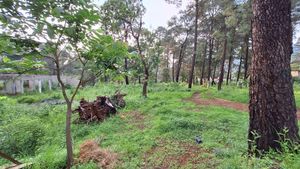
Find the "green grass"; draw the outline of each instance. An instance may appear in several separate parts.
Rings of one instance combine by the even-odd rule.
[[[192,91],[187,90],[186,86],[175,84],[154,84],[149,86],[149,96],[146,100],[140,95],[141,85],[120,86],[116,85],[99,85],[80,90],[76,98],[75,107],[78,103],[78,100],[84,97],[88,100],[93,100],[98,95],[112,95],[117,88],[128,94],[125,98],[127,103],[126,108],[122,110],[115,116],[108,119],[101,123],[83,124],[72,124],[72,132],[75,158],[79,155],[79,145],[86,140],[93,139],[100,141],[101,147],[106,148],[118,154],[120,159],[116,168],[160,168],[164,167],[173,168],[258,168],[270,168],[277,166],[284,168],[299,168],[300,155],[286,153],[279,155],[273,154],[262,159],[250,158],[246,156],[247,146],[248,114],[225,108],[212,106],[208,107],[198,106],[184,99],[191,97],[195,91],[200,91],[203,97],[216,97],[243,102],[247,102],[247,89],[238,89],[234,87],[225,87],[221,93],[212,88],[202,88],[195,86]],[[65,122],[65,105],[30,104],[21,102],[19,97],[0,97],[0,149],[13,155],[23,162],[34,162],[33,168],[63,168],[65,164],[66,149],[64,132]],[[37,100],[54,97],[62,97],[56,92],[44,94],[29,94],[20,97],[35,98]],[[97,167],[93,162],[86,164],[79,164],[73,168],[91,169]],[[195,143],[194,138],[200,135],[203,139],[203,143],[199,145]],[[13,149],[15,143],[11,143],[12,139],[19,145]],[[296,99],[300,94],[296,86]],[[0,161],[0,166],[5,163],[4,159]],[[78,116],[74,113],[73,120]]]
[[[206,87],[204,87],[200,89],[201,97],[206,98],[221,98],[227,100],[243,103],[249,103],[249,89],[246,87],[240,88],[236,86],[232,85],[228,85],[230,86],[223,86],[222,90],[220,91],[218,91],[216,87],[204,88]],[[298,83],[294,83],[294,92],[296,104],[297,108],[300,108],[300,84]]]

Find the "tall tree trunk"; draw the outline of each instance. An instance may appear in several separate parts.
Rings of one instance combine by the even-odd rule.
[[[250,119],[248,140],[249,152],[258,155],[259,150],[263,152],[270,150],[270,149],[281,150],[281,145],[279,142],[285,139],[295,142],[299,142],[299,138],[295,103],[290,63],[292,51],[292,38],[291,9],[291,0],[254,0],[252,8],[253,10],[253,25],[252,29],[253,41],[253,57],[251,66],[250,85]],[[280,134],[285,134],[284,136]]]
[[[209,42],[209,47],[208,62],[207,75],[207,79],[208,83],[212,82],[210,81],[211,77],[211,72],[212,58],[213,52],[214,42],[212,38],[213,37],[210,37]]]
[[[237,82],[239,82],[241,71],[242,63],[242,59],[243,61],[242,56],[243,56],[241,52],[240,55],[240,61],[238,69],[237,78]]]
[[[140,45],[139,38],[137,40],[137,45],[139,53],[144,69],[144,74],[143,85],[142,94],[146,99],[148,91],[147,89],[148,85],[149,71],[147,63],[146,63],[144,55],[142,53],[142,49]]]
[[[124,61],[124,67],[127,74],[128,68],[128,60],[126,57]],[[126,85],[129,85],[129,78],[126,74],[125,76],[125,81]]]
[[[72,145],[71,128],[71,124],[72,108],[72,104],[71,102],[67,102],[67,106],[66,119],[66,138],[67,154],[67,168],[70,168],[72,166],[73,162],[73,150]]]
[[[66,120],[65,133],[66,131],[66,138],[67,158],[66,168],[69,169],[72,167],[73,163],[73,150],[72,145],[71,128],[71,124],[72,106],[73,98],[75,95],[81,83],[82,82],[79,82],[79,83],[76,89],[73,94],[73,97],[70,99],[68,98],[65,85],[61,77],[61,76],[60,57],[58,53],[59,52],[56,52],[55,57],[56,73],[57,78],[58,82],[60,85],[63,96],[67,105]],[[81,75],[81,79],[80,81],[82,81],[84,70]],[[58,51],[58,49],[55,50]]]
[[[218,90],[221,90],[224,76],[224,65],[226,57],[227,49],[227,36],[226,34],[228,33],[225,33],[223,49],[223,52],[221,60],[220,69],[220,73],[218,85]]]
[[[184,52],[187,41],[189,34],[189,29],[186,33],[186,36],[184,41],[181,45],[180,47],[180,51],[178,60],[178,64],[176,72],[175,81],[178,82],[179,82],[180,71],[181,69],[182,63],[184,56]]]
[[[216,63],[213,70],[213,73],[211,85],[213,86],[215,84],[215,80],[214,82],[215,79],[215,76],[217,67],[217,63]]]
[[[159,65],[157,65],[155,75],[155,83],[158,83],[158,75],[159,69]]]
[[[183,59],[184,53],[184,47],[185,46],[181,45],[179,57],[177,67],[175,78],[175,81],[178,82],[179,82],[180,71],[181,69]]]
[[[128,28],[125,24],[124,26],[125,32],[125,43],[128,43]],[[127,74],[128,68],[128,59],[129,58],[125,57],[124,64],[124,69],[126,72]],[[125,75],[125,81],[126,85],[129,85],[129,79],[127,75]]]
[[[175,52],[173,53],[172,64],[172,82],[175,82]]]
[[[245,53],[244,68],[244,72],[245,70],[244,75],[244,80],[247,80],[248,76],[248,68],[249,54],[249,35],[246,35],[245,38],[245,42],[244,42],[246,47],[245,49]]]
[[[207,51],[207,41],[205,41],[205,45],[204,50],[203,58],[201,71],[200,84],[201,85],[203,85],[203,81],[205,69],[205,63]]]
[[[195,0],[196,4],[196,9],[195,14],[196,12],[195,21],[195,29],[194,42],[194,46],[193,55],[191,69],[189,75],[189,77],[188,88],[192,88],[194,73],[195,63],[197,52],[197,44],[198,30],[198,26],[199,10],[199,0]]]
[[[214,24],[214,16],[212,16],[211,19],[210,32],[209,43],[209,47],[208,62],[207,76],[207,80],[209,84],[210,86],[211,84],[211,80],[210,82],[211,77],[211,73],[212,59],[214,44],[214,40],[212,36],[213,36]]]
[[[231,42],[230,53],[228,65],[227,76],[226,81],[226,85],[230,84],[229,83],[230,78],[231,80],[231,71],[232,63],[234,52],[234,48],[235,32],[235,28],[233,28],[232,33]]]
[[[144,97],[147,97],[148,89],[147,91],[148,83],[149,73],[148,68],[145,64],[144,67],[144,73],[143,88],[143,93],[142,93]]]

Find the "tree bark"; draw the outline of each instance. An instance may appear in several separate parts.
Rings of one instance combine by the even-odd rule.
[[[172,82],[175,82],[175,52],[173,52],[172,65]]]
[[[207,80],[210,84],[211,75],[211,71],[212,59],[213,52],[214,42],[212,38],[210,38],[209,41],[209,48],[208,61],[207,76]]]
[[[214,21],[213,17],[215,16],[212,16],[211,19],[210,32],[209,43],[209,47],[208,62],[207,77],[207,79],[210,86],[211,80],[210,82],[211,76],[211,71],[212,59],[214,44],[214,40],[212,36],[213,35],[214,25]]]
[[[128,68],[128,59],[129,58],[125,57],[124,62],[124,69],[127,74]],[[128,26],[127,28],[125,24],[124,26],[125,30],[125,43],[128,43]],[[126,74],[125,76],[125,84],[128,85],[129,85],[129,78]]]
[[[211,85],[213,86],[215,84],[215,80],[214,82],[215,79],[215,77],[217,66],[217,62],[214,67],[212,79]]]
[[[72,145],[71,128],[71,120],[72,110],[71,106],[72,108],[72,104],[71,102],[67,102],[67,106],[66,119],[66,138],[67,154],[67,168],[69,169],[73,164],[73,150]]]
[[[179,82],[180,71],[181,69],[182,63],[184,56],[184,51],[187,41],[189,33],[189,30],[188,32],[187,30],[186,35],[184,42],[183,42],[180,47],[180,51],[179,56],[177,69],[176,74],[175,81],[178,82]]]
[[[233,28],[232,33],[231,42],[230,53],[228,65],[227,76],[226,81],[226,85],[230,84],[229,83],[229,80],[231,80],[231,71],[232,63],[234,52],[234,46],[235,32],[235,28]]]
[[[259,156],[259,150],[263,153],[271,149],[281,150],[281,146],[279,142],[289,140],[292,142],[299,142],[299,138],[294,95],[290,63],[292,51],[292,35],[291,12],[291,0],[254,0],[252,8],[253,10],[253,25],[252,29],[253,43],[253,55],[251,67],[250,84],[250,120],[248,138],[248,147],[249,153],[253,153]]]
[[[225,40],[224,38],[223,52],[221,60],[220,69],[220,73],[218,85],[218,90],[221,90],[224,76],[224,65],[226,57],[227,49],[227,35],[226,35],[227,33],[225,32],[225,38],[224,36]]]
[[[242,62],[243,58],[242,60],[242,54],[240,54],[240,61],[238,69],[237,78],[237,82],[239,82],[241,72]]]
[[[124,61],[124,67],[127,74],[128,68],[128,60],[126,57]],[[126,74],[125,76],[125,84],[128,85],[129,85],[129,78]]]
[[[144,70],[144,74],[143,85],[142,94],[146,99],[148,91],[147,88],[148,86],[149,70],[146,59],[143,54],[142,49],[140,42],[140,38],[142,30],[143,20],[142,22],[142,18],[140,15],[139,26],[136,34],[134,33],[134,29],[132,23],[129,23],[129,28],[130,26],[131,33],[135,40],[137,45],[137,48],[140,59],[141,59]],[[140,83],[140,78],[139,81]]]
[[[189,74],[189,78],[188,87],[190,89],[192,88],[194,73],[195,63],[197,52],[197,44],[198,30],[198,26],[199,10],[199,0],[195,0],[196,4],[196,10],[195,14],[196,12],[195,21],[195,28],[194,43],[194,47],[192,61],[191,69]]]
[[[206,40],[205,44],[203,58],[201,71],[200,84],[201,85],[203,85],[203,81],[205,69],[205,62],[206,56],[207,52],[206,54],[207,50],[207,42]]]
[[[245,46],[246,46],[245,50],[245,54],[244,69],[244,80],[247,80],[248,76],[248,68],[249,54],[249,35],[246,35],[245,38]]]

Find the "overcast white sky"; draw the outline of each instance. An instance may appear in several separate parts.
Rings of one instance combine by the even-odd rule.
[[[177,14],[180,10],[185,8],[190,0],[182,0],[182,6],[178,8],[174,5],[166,3],[165,0],[143,0],[143,3],[146,8],[146,13],[144,17],[144,21],[147,28],[152,29],[154,29],[160,26],[167,26],[167,21],[173,16]],[[94,2],[98,5],[102,5],[106,0],[94,0]]]

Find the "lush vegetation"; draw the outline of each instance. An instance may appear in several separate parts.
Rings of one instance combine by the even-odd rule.
[[[86,140],[93,139],[97,140],[103,148],[108,148],[119,155],[117,168],[151,168],[167,166],[174,168],[270,168],[299,168],[300,156],[288,151],[278,154],[270,152],[266,157],[259,159],[247,156],[247,144],[248,114],[231,109],[213,106],[200,106],[186,100],[191,97],[194,92],[199,91],[208,97],[217,97],[229,99],[233,96],[231,100],[246,102],[247,98],[247,88],[241,89],[231,86],[226,87],[222,92],[216,92],[216,89],[196,86],[192,91],[187,90],[185,85],[175,84],[154,84],[149,86],[149,99],[144,99],[140,93],[141,85],[122,86],[110,84],[101,84],[80,90],[76,98],[76,106],[80,98],[94,99],[98,95],[112,95],[117,88],[129,95],[126,97],[127,107],[114,116],[101,123],[77,124],[72,124],[72,133],[75,152],[78,157],[79,145]],[[42,94],[27,94],[23,96],[1,97],[0,122],[0,136],[1,140],[0,149],[23,161],[34,162],[33,168],[61,168],[65,166],[66,151],[65,146],[65,105],[51,105],[40,102],[47,98],[61,99],[60,91]],[[94,163],[76,165],[73,167],[86,168],[96,168]],[[198,145],[194,141],[196,136],[202,136],[203,143]],[[77,118],[78,114],[73,114],[73,121]],[[297,86],[295,93],[300,92]],[[25,101],[33,99],[33,103]],[[1,164],[6,163],[2,159]]]
[[[297,59],[291,63],[292,45],[299,46],[300,42],[292,44],[293,25],[299,25],[299,12],[300,2],[296,0],[288,0],[275,3],[268,0],[213,0],[192,0],[175,16],[169,19],[166,27],[161,26],[151,30],[146,27],[145,20],[146,8],[141,0],[107,0],[100,6],[93,0],[38,0],[6,0],[0,2],[0,73],[11,74],[44,74],[56,76],[56,89],[42,94],[36,93],[19,94],[24,93],[23,79],[13,78],[0,79],[0,92],[17,96],[0,96],[0,156],[4,156],[2,151],[24,162],[32,162],[32,168],[98,168],[94,160],[86,164],[79,159],[80,145],[88,140],[95,140],[107,153],[111,153],[117,163],[116,168],[299,168],[300,164],[298,127],[295,114],[294,94],[296,98],[296,103],[300,107],[300,88],[295,81],[294,93],[290,68],[298,65]],[[77,123],[78,115],[73,113],[81,98],[93,100],[100,95],[112,95],[117,89],[128,94],[126,98],[127,107],[114,116],[100,123]],[[104,97],[99,97],[89,108],[96,114],[106,108],[96,108],[104,105],[112,109],[112,104],[103,101]],[[70,75],[77,79],[76,84],[69,84],[61,77]],[[182,6],[182,0],[164,0],[171,5]],[[226,103],[243,106],[243,110],[230,108]],[[27,86],[34,89],[33,81],[39,81],[39,90],[43,80],[35,79]],[[245,112],[250,99],[249,117]],[[216,100],[223,103],[223,107],[212,101]],[[0,165],[7,163],[0,158]],[[85,104],[83,99],[79,106]],[[296,71],[293,76],[299,76]],[[93,118],[93,113],[87,112]],[[109,115],[104,111],[104,117]]]

